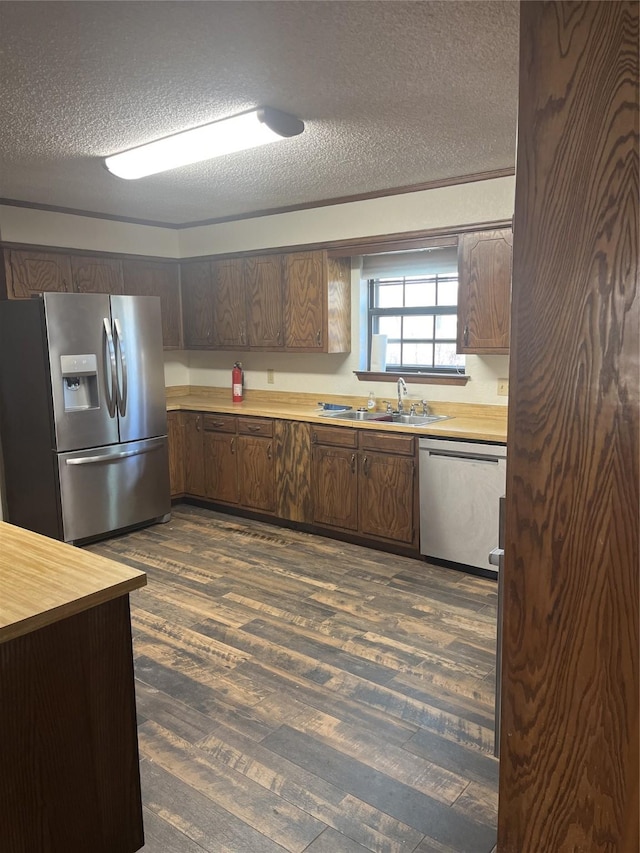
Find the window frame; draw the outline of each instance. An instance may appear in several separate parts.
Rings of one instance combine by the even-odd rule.
[[[377,282],[385,281],[401,283],[404,288],[409,280],[417,278],[417,276],[398,275],[397,277],[373,278],[366,279],[367,287],[367,319],[368,329],[367,364],[369,373],[371,369],[371,347],[372,335],[379,333],[374,331],[375,319],[382,317],[400,317],[401,324],[404,317],[417,316],[454,316],[458,319],[458,304],[451,305],[416,306],[383,308],[374,307]],[[395,364],[386,366],[386,373],[416,374],[449,377],[465,375],[465,363],[458,365],[444,366]],[[435,356],[435,344],[453,344],[457,347],[457,336],[450,338],[436,339],[434,323],[433,337],[421,339],[408,339],[402,336],[394,341],[400,343],[402,354],[404,345],[415,343],[430,345]],[[435,282],[437,303],[438,276],[450,283],[453,279],[458,284],[458,274],[447,273],[443,274],[434,273],[421,276],[425,281],[430,280]]]

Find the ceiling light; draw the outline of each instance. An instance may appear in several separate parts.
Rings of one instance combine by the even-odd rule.
[[[295,117],[267,106],[175,134],[105,158],[105,164],[108,170],[120,178],[135,179],[231,153],[248,149],[280,139],[300,134],[304,129],[304,123]]]

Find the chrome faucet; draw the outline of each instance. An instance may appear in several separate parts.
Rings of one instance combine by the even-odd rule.
[[[403,406],[402,397],[407,395],[408,393],[407,387],[405,381],[402,377],[399,377],[397,381],[398,412],[401,413],[403,412]]]

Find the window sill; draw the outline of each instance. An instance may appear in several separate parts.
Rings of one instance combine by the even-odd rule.
[[[359,381],[371,381],[396,382],[401,375],[407,384],[461,385],[466,385],[471,376],[464,374],[416,373],[405,372],[407,373],[378,372],[370,371],[354,371],[354,372]]]

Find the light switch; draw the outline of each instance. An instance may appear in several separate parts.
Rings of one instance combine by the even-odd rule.
[[[508,396],[509,390],[509,380],[506,378],[498,379],[497,396]]]

